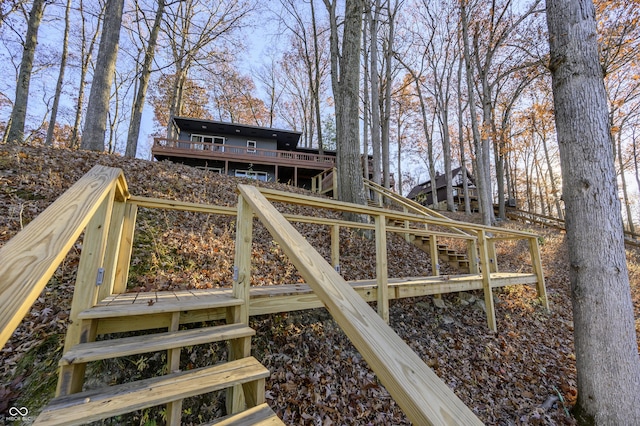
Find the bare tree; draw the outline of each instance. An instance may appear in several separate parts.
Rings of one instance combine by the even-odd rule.
[[[24,46],[16,89],[14,104],[9,122],[5,139],[12,144],[22,144],[24,137],[24,133],[30,84],[39,27],[44,13],[44,9],[46,4],[45,0],[34,0],[29,16],[27,31],[24,42]]]
[[[105,151],[105,137],[107,117],[109,110],[109,102],[117,57],[124,4],[124,0],[107,0],[105,8],[105,17],[95,69],[88,102],[85,124],[83,131],[81,148],[96,151]]]
[[[66,67],[68,56],[68,43],[70,28],[70,24],[71,0],[68,0],[65,8],[65,27],[63,35],[63,40],[61,56],[61,60],[58,77],[56,85],[49,123],[45,144],[49,146],[53,145],[54,132],[56,124],[59,104],[62,92]]]
[[[135,158],[137,151],[137,147],[140,131],[142,115],[148,89],[157,42],[158,36],[165,7],[165,0],[158,0],[156,12],[149,36],[149,40],[146,46],[143,63],[139,75],[139,81],[131,111],[131,118],[128,132],[125,156]]]
[[[104,5],[100,8],[97,19],[97,24],[87,45],[87,27],[85,17],[86,13],[83,0],[80,0],[78,8],[81,16],[80,23],[81,27],[80,31],[81,35],[80,58],[80,69],[78,93],[76,100],[75,118],[71,137],[70,146],[74,148],[78,147],[80,142],[80,130],[86,85],[86,79],[92,60],[93,53],[99,34],[105,10]]]
[[[574,412],[580,424],[624,425],[640,424],[640,365],[626,260],[620,202],[617,195],[614,163],[602,66],[599,61],[596,31],[595,9],[591,0],[547,0],[547,10],[555,111],[563,179],[563,194],[566,207],[566,227],[569,249],[577,372],[578,400]]]
[[[338,198],[343,201],[361,204],[365,204],[364,186],[360,161],[359,119],[359,100],[360,50],[362,31],[362,18],[364,7],[364,0],[346,0],[344,18],[341,50],[339,46],[339,24],[337,19],[336,6],[337,1],[323,0],[329,14],[330,30],[331,73],[336,113],[337,165],[338,173]]]

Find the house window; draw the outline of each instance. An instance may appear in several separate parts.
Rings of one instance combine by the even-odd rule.
[[[223,145],[225,141],[224,137],[205,135],[195,134],[191,135],[192,148],[194,149],[205,150],[224,151],[224,147],[211,145],[214,144],[219,145]]]
[[[244,170],[236,170],[235,172],[235,176],[237,177],[241,177],[258,180],[267,182],[268,176],[267,172],[258,171]]]
[[[247,143],[247,153],[256,153],[256,141],[248,140]]]

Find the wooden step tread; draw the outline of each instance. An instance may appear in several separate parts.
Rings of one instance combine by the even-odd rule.
[[[215,327],[206,327],[188,330],[184,330],[115,339],[79,344],[72,348],[63,355],[59,363],[59,366],[85,363],[99,360],[170,349],[246,337],[255,336],[255,330],[243,324],[228,324]]]
[[[201,425],[202,426],[254,426],[269,426],[284,425],[283,421],[278,417],[266,403],[265,403],[246,410],[240,413],[225,417],[212,422]]]
[[[88,319],[111,318],[123,316],[142,315],[177,312],[204,309],[222,308],[241,305],[243,301],[232,296],[230,290],[223,292],[212,290],[174,291],[165,291],[142,293],[126,293],[107,297],[96,306],[80,313],[78,319]]]
[[[270,372],[253,357],[249,357],[230,362],[138,381],[96,390],[78,393],[54,399],[41,413],[34,424],[41,425],[77,425],[99,420],[197,395],[224,389],[236,385],[250,382],[268,377]]]

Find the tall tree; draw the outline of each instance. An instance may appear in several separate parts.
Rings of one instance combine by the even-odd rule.
[[[608,118],[607,98],[603,81],[603,69],[599,61],[596,31],[595,9],[591,0],[547,0],[547,10],[555,111],[563,179],[563,192],[566,208],[566,226],[569,249],[578,387],[578,400],[575,409],[576,418],[583,424],[622,425],[640,424],[640,365],[626,260],[620,202],[617,195],[614,162]]]
[[[53,145],[54,130],[57,119],[57,114],[63,86],[66,67],[68,56],[68,43],[70,28],[70,24],[71,0],[68,0],[65,8],[65,27],[63,35],[63,42],[61,56],[61,61],[54,96],[45,144],[49,146]]]
[[[107,117],[109,109],[109,102],[114,75],[118,50],[124,3],[124,0],[107,0],[103,27],[97,59],[91,87],[82,137],[81,148],[96,151],[105,151],[105,137]]]
[[[137,87],[135,99],[132,106],[131,117],[128,132],[125,156],[132,158],[136,156],[142,116],[147,94],[150,77],[151,77],[152,65],[154,59],[158,36],[165,7],[165,0],[158,0],[156,12],[149,36],[149,40],[145,50],[144,60],[139,75],[139,82]]]
[[[43,16],[46,0],[34,0],[29,16],[27,31],[24,42],[24,46],[16,89],[14,104],[8,126],[6,139],[8,143],[15,144],[19,144],[23,142],[30,83],[38,34],[38,30]]]
[[[80,141],[80,132],[86,85],[86,79],[92,59],[94,49],[99,36],[106,5],[101,6],[97,15],[97,23],[90,39],[87,45],[88,32],[86,15],[91,14],[85,10],[84,0],[80,0],[78,7],[81,16],[80,23],[81,27],[80,31],[81,35],[80,60],[80,70],[78,91],[78,95],[76,101],[75,118],[73,128],[71,135],[70,146],[73,148],[78,148]]]
[[[362,17],[364,9],[364,0],[346,0],[345,7],[341,50],[339,46],[339,24],[337,19],[336,6],[337,1],[323,0],[329,14],[330,27],[331,76],[336,112],[337,164],[338,174],[338,198],[343,201],[361,204],[365,204],[364,186],[360,156],[359,123],[359,104],[360,48],[362,32]]]

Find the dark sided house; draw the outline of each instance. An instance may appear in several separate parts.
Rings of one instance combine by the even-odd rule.
[[[446,208],[446,190],[447,182],[445,174],[436,174],[435,184],[430,180],[422,183],[414,187],[406,197],[429,207],[433,207],[433,188],[435,187],[437,192],[438,204],[437,208]],[[452,170],[451,173],[454,201],[458,209],[464,208],[463,174],[461,166]],[[478,210],[478,204],[477,191],[474,180],[467,169],[468,193],[472,210]]]
[[[233,176],[288,183],[300,187],[311,189],[312,178],[335,166],[335,152],[326,150],[322,156],[318,150],[298,147],[301,132],[239,124],[181,117],[173,118],[175,139],[155,138],[152,150],[153,157],[159,161],[168,160]]]

